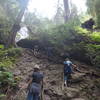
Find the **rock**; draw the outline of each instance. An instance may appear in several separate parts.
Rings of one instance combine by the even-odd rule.
[[[21,74],[21,71],[16,69],[16,72],[13,72],[15,76],[17,76]]]
[[[74,100],[86,100],[82,98],[74,98],[76,99],[71,99]]]
[[[56,81],[54,80],[49,83],[52,85],[56,85]]]
[[[47,95],[52,96],[56,97],[54,96],[61,97],[63,96],[63,94],[52,89],[44,89],[44,93]]]
[[[84,81],[84,78],[85,74],[83,73],[76,73],[78,74],[74,74],[72,77],[72,83],[78,83]]]
[[[69,98],[73,98],[79,95],[79,90],[75,88],[73,88],[67,87],[64,92],[65,92],[65,95]]]
[[[63,80],[63,75],[62,73],[63,69],[63,65],[52,63],[47,60],[42,59],[38,59],[33,56],[32,57],[32,53],[27,51],[27,52],[25,51],[24,55],[22,55],[21,59],[20,59],[16,65],[15,64],[14,70],[13,72],[20,77],[19,87],[21,87],[27,83],[27,82],[30,78],[32,74],[34,69],[34,65],[37,64],[40,66],[42,72],[44,73],[45,77],[44,90],[44,94],[45,100],[86,100],[88,99],[83,99],[85,98],[84,94],[83,92],[85,91],[80,91],[80,90],[84,89],[86,83],[86,86],[89,81],[91,85],[92,84],[94,83],[92,81],[89,77],[89,79],[87,82],[88,77],[84,77],[87,76],[88,76],[91,74],[87,75],[83,73],[80,73],[75,71],[75,74],[72,75],[72,83],[74,83],[70,86],[72,87],[64,87],[64,89],[62,89],[63,86],[61,85],[64,83]],[[26,94],[21,91],[17,96],[18,99],[15,100],[25,100],[25,98]],[[87,70],[86,66],[84,69],[84,71],[88,71],[89,70],[90,72],[90,69]],[[96,95],[95,95],[95,91],[93,95],[94,96],[98,96]],[[99,97],[99,92],[97,91],[98,94]],[[81,84],[79,83],[80,81],[81,83]],[[24,90],[23,90],[24,92],[26,91]],[[96,74],[95,76],[97,77]],[[82,99],[81,96],[83,97]],[[93,90],[92,88],[91,90]],[[83,88],[82,87],[83,85]],[[87,95],[86,97],[87,98]]]

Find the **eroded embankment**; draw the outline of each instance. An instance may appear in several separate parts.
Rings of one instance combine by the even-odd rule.
[[[44,100],[100,100],[100,91],[99,86],[100,81],[97,80],[100,80],[99,78],[97,78],[91,74],[89,73],[95,71],[91,67],[86,65],[82,63],[76,62],[74,61],[79,67],[80,70],[86,73],[82,73],[75,71],[75,73],[73,75],[72,83],[71,87],[63,87],[63,65],[61,64],[55,64],[51,62],[50,62],[46,59],[39,59],[35,57],[34,56],[29,50],[24,50],[23,54],[22,55],[19,59],[15,65],[13,70],[11,71],[18,77],[20,77],[19,85],[20,89],[18,90],[16,94],[14,92],[10,93],[10,97],[9,100],[25,100],[26,96],[26,90],[24,89],[21,90],[21,89],[27,82],[28,77],[29,79],[29,75],[31,75],[33,71],[34,65],[37,64],[40,66],[41,70],[44,74],[45,75],[44,82]]]

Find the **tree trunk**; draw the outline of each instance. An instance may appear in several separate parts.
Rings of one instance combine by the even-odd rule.
[[[19,13],[14,23],[10,32],[10,34],[8,38],[8,40],[7,47],[11,46],[15,46],[15,40],[17,32],[20,30],[20,23],[24,14],[26,7],[27,9],[28,1],[30,0],[24,0],[24,4],[21,5],[23,5],[22,8]]]
[[[70,11],[69,6],[69,0],[63,0],[64,5],[65,15],[64,17],[65,23],[69,20]]]

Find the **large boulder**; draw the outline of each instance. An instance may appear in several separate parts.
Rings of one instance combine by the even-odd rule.
[[[25,39],[21,39],[21,40],[17,42],[17,44],[19,47],[26,48],[33,49],[35,45],[39,45],[40,44],[38,40],[33,40]]]
[[[80,25],[82,26],[81,27],[86,29],[91,30],[93,29],[93,25],[95,25],[95,21],[91,18]]]

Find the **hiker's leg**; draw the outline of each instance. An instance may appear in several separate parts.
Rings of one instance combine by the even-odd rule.
[[[28,91],[27,100],[33,100],[33,94],[29,92]]]
[[[39,94],[34,94],[33,96],[33,100],[39,100]]]
[[[71,74],[68,74],[67,86],[71,86]]]
[[[64,85],[68,84],[67,83],[67,75],[64,75]]]

